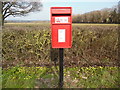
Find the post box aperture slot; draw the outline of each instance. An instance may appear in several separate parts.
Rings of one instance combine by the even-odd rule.
[[[71,14],[52,14],[52,16],[71,16]]]

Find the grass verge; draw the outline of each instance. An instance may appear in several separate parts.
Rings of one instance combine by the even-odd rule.
[[[64,68],[64,88],[118,88],[119,86],[119,80],[118,73],[119,75],[118,68],[119,67],[103,67],[99,66],[101,67],[78,67],[68,68]],[[56,76],[56,73],[58,73],[58,67],[57,68],[53,67],[49,68],[45,67],[21,67],[17,66],[15,67],[10,68],[6,69],[3,69],[3,75],[2,73],[3,83],[3,88],[54,88],[58,87],[58,74]]]

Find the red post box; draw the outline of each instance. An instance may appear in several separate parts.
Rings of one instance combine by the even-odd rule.
[[[70,7],[51,7],[51,29],[52,35],[51,33],[52,37],[52,48],[71,48],[72,44],[72,8]]]

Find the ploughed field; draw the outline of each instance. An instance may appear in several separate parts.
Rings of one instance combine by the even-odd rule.
[[[51,34],[50,25],[47,23],[7,23],[4,27],[2,33],[2,53],[3,61],[2,59],[3,73],[3,87],[22,88],[28,88],[32,87],[41,88],[57,87],[58,79],[58,49],[52,49],[51,46]],[[72,48],[68,49],[64,49],[64,75],[65,73],[64,82],[65,82],[64,87],[68,87],[91,88],[115,88],[119,87],[118,72],[118,25],[116,24],[73,24],[72,40]]]

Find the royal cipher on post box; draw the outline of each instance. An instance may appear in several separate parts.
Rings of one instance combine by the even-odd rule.
[[[52,48],[71,48],[72,44],[72,8],[70,7],[51,7],[51,33],[52,41],[51,39],[52,43]]]

